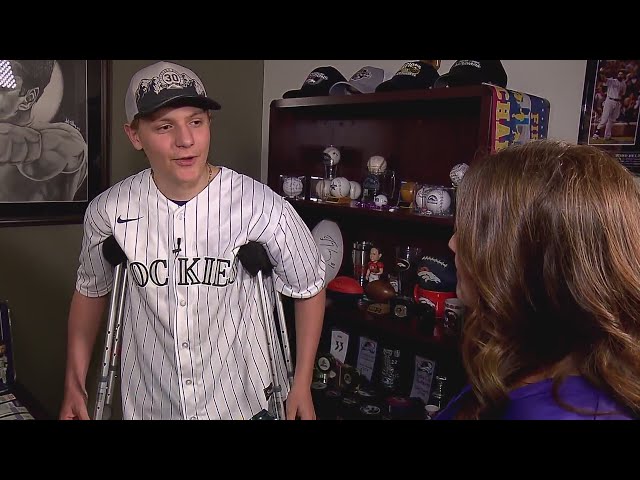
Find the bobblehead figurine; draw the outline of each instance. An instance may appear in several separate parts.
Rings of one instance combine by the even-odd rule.
[[[382,254],[377,247],[373,246],[370,250],[370,261],[368,264],[367,269],[366,278],[368,282],[372,282],[379,279],[384,272],[384,265],[382,261],[381,262]]]

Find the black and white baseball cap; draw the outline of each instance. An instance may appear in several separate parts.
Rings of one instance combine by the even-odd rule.
[[[334,84],[329,91],[329,95],[347,95],[365,93],[373,93],[380,84],[392,77],[383,69],[378,67],[368,66],[364,66],[354,73],[348,81],[341,81]]]
[[[434,83],[439,77],[437,70],[432,64],[421,61],[415,61],[413,62],[407,62],[396,72],[394,76],[377,86],[376,92],[399,91],[407,90],[424,89],[432,88]]]
[[[500,60],[457,60],[451,67],[448,73],[445,74],[435,81],[434,87],[437,88],[470,85],[478,85],[482,83],[492,84],[506,88],[507,84],[507,74]]]
[[[222,107],[218,102],[208,97],[202,81],[193,71],[183,66],[165,61],[161,61],[143,68],[133,75],[126,93],[125,102],[125,108],[127,120],[130,124],[136,117],[147,115],[161,108],[175,104],[195,106],[208,110],[218,110]]]
[[[290,90],[283,94],[284,99],[293,98],[324,96],[329,95],[330,88],[338,82],[347,80],[334,66],[324,66],[316,68],[308,75],[300,89]]]

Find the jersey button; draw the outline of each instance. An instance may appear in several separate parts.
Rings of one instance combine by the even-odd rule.
[[[177,216],[178,220],[182,221],[183,219],[183,214],[182,213]]]
[[[182,345],[183,348],[187,348],[189,347],[189,343],[187,342],[183,342]]]
[[[192,416],[191,415],[190,420],[195,420],[198,418],[196,416]]]
[[[183,298],[181,301],[180,299],[180,304],[181,306],[185,306],[186,304],[186,302]]]
[[[193,382],[189,379],[188,379],[185,381],[186,385],[191,385],[192,383]]]

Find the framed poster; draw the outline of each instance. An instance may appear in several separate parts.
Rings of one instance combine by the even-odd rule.
[[[611,152],[636,176],[640,175],[640,138],[638,134],[640,85],[639,78],[640,60],[588,60],[586,69],[578,139],[578,143],[598,146]]]
[[[109,62],[98,60],[0,60],[0,226],[81,223],[87,204],[109,185],[108,166],[109,102]]]

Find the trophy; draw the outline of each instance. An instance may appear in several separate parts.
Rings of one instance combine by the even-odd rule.
[[[331,180],[337,176],[337,166],[341,159],[341,153],[339,149],[332,145],[330,145],[324,149],[323,154],[323,164],[325,168],[325,174],[324,178]]]
[[[395,172],[387,169],[387,163],[385,158],[379,155],[375,155],[370,157],[367,163],[367,169],[368,173],[365,177],[362,183],[362,195],[361,204],[377,208],[387,208],[395,192]]]

